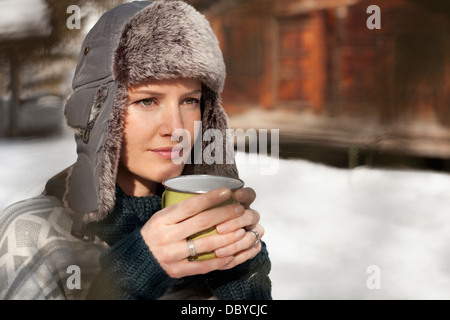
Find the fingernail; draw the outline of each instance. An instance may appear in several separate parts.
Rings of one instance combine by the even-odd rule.
[[[226,233],[228,230],[228,228],[226,224],[222,225],[217,225],[216,228],[217,232],[220,233]]]
[[[223,199],[228,199],[231,195],[231,190],[229,189],[227,189],[219,193],[219,197]]]

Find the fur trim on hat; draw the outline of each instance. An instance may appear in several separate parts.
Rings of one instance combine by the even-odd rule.
[[[114,63],[114,74],[117,81],[127,87],[133,87],[150,78],[157,79],[167,79],[180,77],[187,78],[195,78],[199,80],[215,92],[221,92],[223,88],[226,74],[225,66],[219,44],[206,18],[191,6],[182,1],[157,1],[135,15],[131,21],[125,25],[123,32],[116,51]]]

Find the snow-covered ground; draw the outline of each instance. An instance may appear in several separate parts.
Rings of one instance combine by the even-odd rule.
[[[266,230],[265,239],[272,261],[273,298],[278,299],[450,299],[450,175],[423,171],[380,170],[361,167],[353,170],[338,169],[302,160],[279,160],[277,173],[273,175],[261,175],[261,169],[267,165],[268,158],[262,156],[255,165],[250,162],[248,155],[239,153],[237,159],[241,176],[248,186],[254,187],[258,195],[253,207],[261,213],[261,222]],[[75,161],[75,147],[71,134],[65,132],[60,136],[37,139],[0,140],[0,211],[13,202],[38,194],[47,179]]]

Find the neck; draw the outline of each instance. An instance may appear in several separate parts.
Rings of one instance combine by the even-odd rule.
[[[141,197],[153,195],[157,194],[158,187],[158,183],[148,180],[143,179],[134,175],[128,171],[123,171],[119,170],[117,176],[117,183],[122,190],[123,190],[126,195],[130,196]]]

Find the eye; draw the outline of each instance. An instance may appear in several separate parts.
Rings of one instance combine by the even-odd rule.
[[[151,107],[155,105],[156,105],[156,100],[153,98],[147,98],[145,99],[141,99],[143,100],[136,101],[136,104],[142,107]]]
[[[184,103],[188,105],[195,105],[200,103],[199,99],[193,98],[189,98],[185,100]]]
[[[146,98],[148,99],[143,99],[137,102],[137,103],[142,105],[145,106],[153,106],[155,104],[155,100],[152,98]]]

